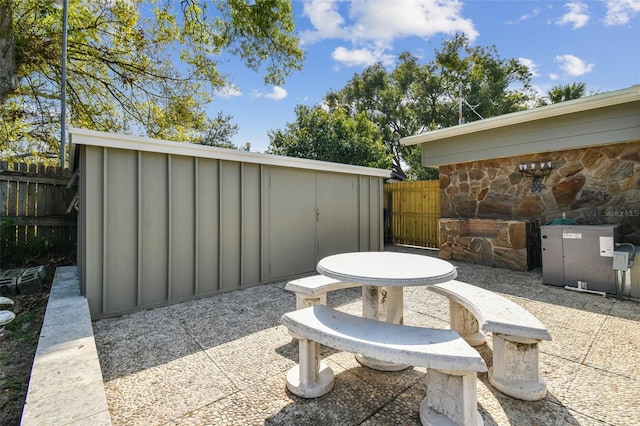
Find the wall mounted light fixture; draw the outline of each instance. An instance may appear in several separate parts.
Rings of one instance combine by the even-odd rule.
[[[532,178],[532,182],[530,188],[531,192],[540,192],[546,187],[541,181],[548,176],[553,168],[552,165],[552,161],[547,162],[535,163],[525,163],[519,164],[519,172],[524,176]]]

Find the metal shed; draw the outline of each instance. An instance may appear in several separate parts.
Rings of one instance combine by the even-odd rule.
[[[285,279],[314,272],[317,261],[328,254],[351,251],[378,251],[383,249],[383,179],[390,177],[390,171],[385,170],[246,152],[72,128],[71,133],[71,165],[78,175],[78,265],[82,293],[87,297],[93,320]]]

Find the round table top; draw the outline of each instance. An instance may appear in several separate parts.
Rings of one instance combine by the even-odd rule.
[[[449,262],[433,257],[414,254],[394,252],[353,252],[338,254],[326,257],[320,260],[317,265],[317,271],[321,274],[341,281],[364,285],[385,286],[418,286],[435,284],[449,281],[456,278],[457,272],[454,266]]]

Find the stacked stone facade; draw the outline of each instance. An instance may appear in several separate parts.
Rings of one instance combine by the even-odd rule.
[[[516,221],[481,219],[439,219],[439,257],[445,259],[452,259],[464,261],[468,263],[499,267],[523,271],[529,269],[529,262],[527,248],[527,221]]]
[[[565,215],[579,224],[621,224],[624,241],[640,245],[640,140],[631,142],[576,149],[440,166],[441,217],[459,219],[494,219],[512,221],[534,222],[541,225]],[[531,192],[531,178],[523,177],[519,171],[519,164],[548,162],[552,162],[553,170],[543,181],[545,188],[540,192]],[[441,240],[441,250],[450,252],[454,249]]]

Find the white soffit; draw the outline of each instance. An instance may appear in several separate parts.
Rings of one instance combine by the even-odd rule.
[[[498,129],[539,120],[557,117],[568,114],[614,106],[630,102],[640,102],[640,85],[635,85],[630,88],[584,97],[578,99],[503,115],[442,129],[427,132],[403,138],[399,141],[404,145],[427,144],[449,138]]]
[[[71,145],[82,145],[121,149],[205,158],[233,161],[283,167],[287,167],[329,172],[352,174],[387,178],[391,178],[391,171],[388,170],[343,164],[267,154],[249,152],[203,145],[155,139],[143,137],[102,132],[77,128],[69,128]],[[70,149],[70,154],[74,156],[74,150]]]

